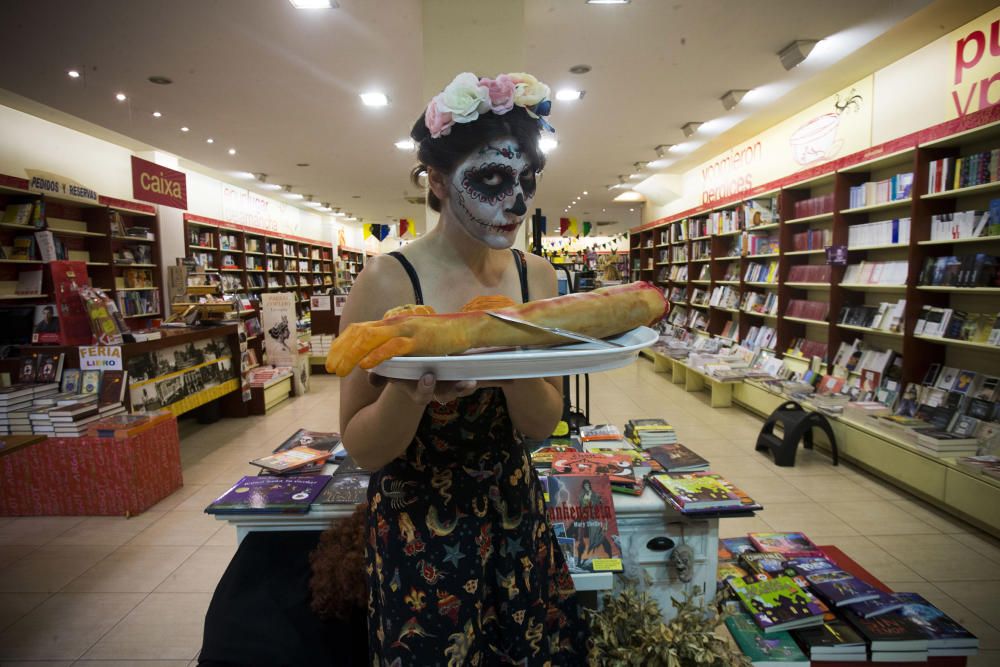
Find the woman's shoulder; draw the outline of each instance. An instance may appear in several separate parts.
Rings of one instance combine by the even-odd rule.
[[[556,271],[549,261],[542,257],[531,253],[525,253],[526,266],[529,285],[529,293],[533,301],[558,295]]]
[[[394,257],[384,254],[369,258],[350,291],[349,300],[359,313],[359,320],[380,319],[387,310],[413,301],[413,292],[409,278],[401,263]]]

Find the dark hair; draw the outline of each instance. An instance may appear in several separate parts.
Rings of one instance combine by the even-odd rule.
[[[454,123],[449,134],[436,138],[431,137],[422,113],[413,126],[410,136],[418,145],[417,156],[420,164],[411,171],[411,181],[420,187],[419,177],[429,166],[450,175],[457,165],[475,149],[487,142],[506,137],[514,138],[537,174],[545,167],[545,158],[539,146],[540,128],[538,120],[529,116],[524,108],[516,106],[502,116],[487,111],[475,121],[468,123]],[[441,202],[432,191],[428,191],[428,205],[436,212],[441,212]]]

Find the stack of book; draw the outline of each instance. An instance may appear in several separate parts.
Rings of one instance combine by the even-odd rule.
[[[908,262],[904,260],[898,261],[863,261],[857,264],[848,265],[842,282],[846,284],[873,284],[898,286],[906,283],[908,271]]]
[[[893,245],[908,245],[910,240],[910,232],[911,228],[910,217],[883,221],[853,225],[848,228],[848,248],[858,248],[870,246]]]
[[[648,446],[643,449],[667,473],[679,473],[703,471],[709,469],[709,462],[688,448],[679,443]]]
[[[992,211],[965,210],[965,211],[933,215],[931,219],[931,241],[958,240],[1000,235],[1000,219],[995,219]]]
[[[641,495],[645,486],[645,478],[652,468],[641,456],[637,458],[626,453],[594,452],[581,452],[569,451],[553,456],[550,473],[554,475],[576,475],[601,476],[607,479],[611,490],[631,495]]]
[[[820,283],[829,283],[831,278],[831,266],[826,264],[818,265],[801,264],[790,267],[788,274],[787,282]]]
[[[625,425],[625,436],[630,440],[644,449],[659,445],[668,445],[678,442],[675,430],[666,420],[659,418],[644,418],[642,419],[629,419]]]
[[[1000,479],[1000,457],[992,455],[980,455],[978,456],[959,457],[955,462],[960,466],[971,472],[983,474],[992,477],[996,479]]]
[[[706,515],[744,515],[763,508],[745,493],[716,473],[704,472],[651,474],[648,479],[649,486],[674,509],[682,514],[691,516]]]
[[[832,192],[827,194],[794,202],[794,217],[799,218],[820,215],[833,212],[834,208],[834,196]]]
[[[735,617],[725,622],[740,647],[757,664],[797,664],[802,661],[793,648],[798,647],[814,664],[826,661],[847,662],[882,661],[925,662],[928,657],[968,656],[977,654],[978,639],[928,601],[914,593],[883,591],[857,578],[828,558],[803,533],[751,533],[747,537],[721,539],[718,548],[718,587],[735,600],[726,604]],[[756,662],[766,658],[773,662]]]
[[[33,433],[31,415],[35,405],[35,401],[54,394],[58,393],[58,384],[47,383],[39,385],[17,384],[0,390],[0,429],[4,434],[25,435]]]
[[[579,427],[579,438],[583,442],[585,451],[588,443],[601,442],[610,442],[615,443],[615,448],[627,447],[623,433],[613,424],[598,424],[594,425],[584,425]]]
[[[820,250],[832,244],[832,231],[829,229],[817,229],[794,234],[792,238],[792,251]]]
[[[788,317],[819,321],[826,321],[829,311],[829,301],[816,301],[801,299],[791,299],[784,314]]]

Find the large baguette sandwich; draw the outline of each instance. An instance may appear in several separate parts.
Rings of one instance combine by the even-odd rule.
[[[334,341],[326,360],[326,370],[343,378],[359,365],[364,369],[370,369],[395,356],[438,356],[461,353],[473,348],[563,344],[566,340],[546,332],[532,330],[498,320],[479,310],[458,313],[436,314],[425,307],[419,311],[395,315],[376,321],[352,324]],[[650,325],[661,319],[669,310],[669,303],[660,289],[646,282],[635,282],[626,284],[493,309],[540,325],[561,328],[603,338],[613,336],[643,325]]]

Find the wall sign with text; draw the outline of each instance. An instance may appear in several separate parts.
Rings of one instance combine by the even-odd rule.
[[[137,199],[184,210],[187,208],[186,174],[137,157],[132,155],[131,159],[132,171],[133,197]]]

